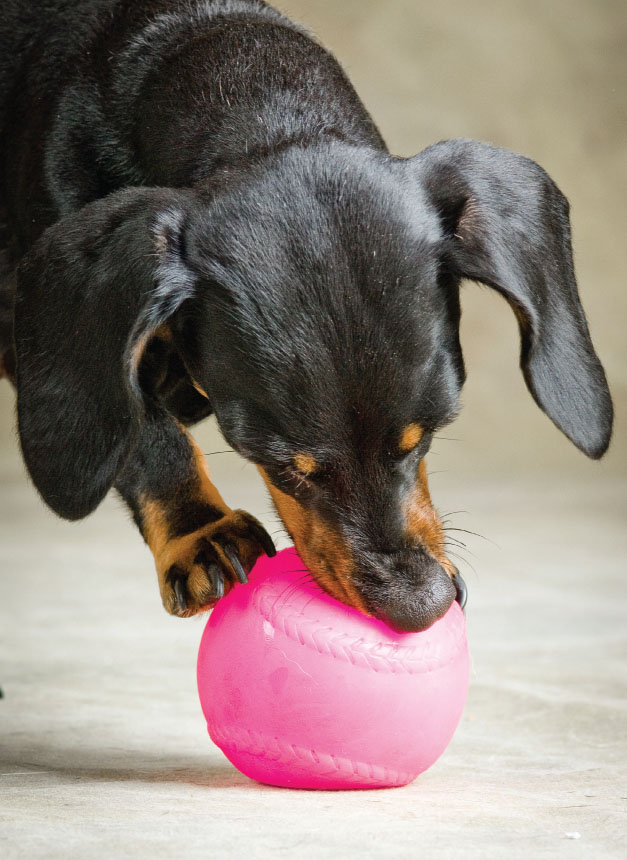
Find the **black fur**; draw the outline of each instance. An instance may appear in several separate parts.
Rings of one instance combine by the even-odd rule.
[[[185,194],[168,190],[130,189],[83,207],[79,216],[67,215],[47,230],[20,264],[18,293],[15,309],[15,341],[17,354],[18,420],[23,453],[28,469],[45,501],[59,514],[69,519],[83,518],[97,506],[111,487],[136,440],[142,423],[145,408],[133,360],[134,348],[192,296],[193,282],[179,264],[180,207]],[[159,256],[155,245],[168,241],[172,247]]]
[[[473,141],[449,141],[429,148],[414,159],[393,158],[336,60],[299,27],[259,0],[106,0],[8,1],[0,31],[1,215],[5,225],[0,276],[0,310],[11,303],[18,268],[14,342],[0,312],[0,353],[11,368],[16,354],[20,437],[28,469],[46,502],[63,517],[85,517],[115,482],[135,510],[141,493],[173,495],[188,454],[182,454],[177,474],[176,443],[168,447],[173,465],[164,471],[147,438],[168,439],[170,414],[187,424],[214,411],[227,440],[344,537],[356,562],[356,583],[372,611],[415,629],[442,613],[452,598],[427,555],[404,546],[402,508],[424,450],[401,458],[396,452],[400,432],[411,421],[433,432],[455,416],[465,373],[458,335],[460,277],[482,281],[507,297],[521,324],[523,374],[537,403],[576,445],[592,458],[603,455],[611,435],[612,405],[602,368],[592,346],[574,280],[567,202],[544,171],[528,159]],[[294,452],[312,452],[321,468],[305,485],[288,472]],[[191,531],[204,514],[181,502],[172,518],[179,533],[188,518]],[[172,341],[149,339],[166,322]]]
[[[521,367],[527,384],[536,402],[577,447],[593,458],[601,457],[609,445],[613,411],[604,371],[592,345],[576,285],[571,244],[568,202],[549,176],[535,162],[503,150],[470,141],[451,141],[432,146],[413,160],[417,180],[423,183],[435,205],[450,218],[447,228],[446,265],[453,274],[483,282],[499,291],[516,311],[521,333]]]

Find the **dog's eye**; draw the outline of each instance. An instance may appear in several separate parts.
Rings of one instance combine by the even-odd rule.
[[[421,460],[428,452],[430,448],[433,437],[433,432],[425,432],[418,445],[410,452],[416,460]]]

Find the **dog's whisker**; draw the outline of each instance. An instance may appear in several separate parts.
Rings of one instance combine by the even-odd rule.
[[[453,540],[462,545],[466,546],[465,542],[461,538],[454,536],[450,534],[450,527],[446,526],[442,529],[446,534],[446,539]]]
[[[451,554],[456,551],[460,553],[466,553],[470,554],[473,558],[477,558],[476,554],[471,550],[464,546],[460,546],[456,544],[451,544],[446,543],[445,547],[447,554]],[[455,550],[451,549],[451,546],[456,548]]]
[[[453,537],[448,536],[444,539],[447,544],[451,543],[450,544],[466,549],[467,547],[465,543],[456,539]]]
[[[445,543],[448,545],[452,545],[457,547],[461,549],[468,550],[466,543],[458,540],[454,537],[450,536],[445,536]]]
[[[288,602],[300,587],[306,583],[311,574],[307,569],[301,568],[294,569],[288,569],[283,572],[288,573],[301,573],[302,575],[293,582],[289,583],[276,597],[272,605],[271,611],[274,609],[279,601],[283,601]],[[310,582],[315,582],[312,578]]]
[[[458,554],[454,552],[450,552],[449,554],[460,561],[471,569],[477,577],[477,572],[474,566],[469,560]]]
[[[464,532],[471,535],[478,537],[491,544],[497,548],[500,549],[499,545],[494,541],[478,533],[471,530],[455,527],[448,526],[446,531],[457,531]]]

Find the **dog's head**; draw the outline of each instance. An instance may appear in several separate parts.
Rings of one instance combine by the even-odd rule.
[[[455,595],[442,525],[429,496],[425,460],[433,434],[456,416],[465,372],[459,340],[459,281],[463,276],[480,280],[505,295],[519,319],[522,341],[522,369],[533,397],[552,419],[588,456],[599,457],[608,445],[612,410],[603,370],[592,348],[573,276],[566,201],[548,176],[531,161],[479,144],[461,141],[436,145],[415,159],[399,160],[332,146],[325,153],[294,151],[280,156],[274,167],[243,188],[238,185],[215,198],[206,219],[187,233],[187,255],[203,287],[194,316],[198,351],[193,360],[194,374],[208,393],[226,438],[243,455],[257,463],[277,508],[302,557],[318,581],[334,595],[403,629],[423,629],[447,609]]]
[[[422,630],[443,614],[454,598],[453,567],[446,557],[442,525],[430,499],[424,459],[434,432],[455,418],[465,374],[459,339],[459,282],[464,276],[488,284],[507,298],[521,326],[521,368],[534,399],[561,430],[590,457],[601,457],[609,442],[613,411],[605,377],[590,340],[573,273],[567,202],[549,177],[532,161],[471,141],[452,141],[434,146],[410,160],[338,144],[283,151],[248,169],[225,171],[196,192],[124,192],[109,212],[105,200],[91,208],[71,243],[63,226],[52,228],[56,241],[81,250],[84,268],[93,264],[99,247],[98,298],[89,298],[91,309],[116,316],[116,334],[99,340],[97,366],[105,349],[107,373],[98,407],[87,406],[90,365],[86,356],[76,377],[83,420],[99,423],[92,441],[69,466],[92,474],[77,510],[85,513],[102,498],[130,447],[141,399],[136,376],[136,355],[153,330],[167,319],[189,374],[209,398],[227,441],[260,469],[288,531],[316,580],[335,596],[404,630]],[[22,445],[39,489],[49,476],[37,481],[36,417],[51,410],[28,380],[40,372],[43,325],[37,337],[40,353],[30,350],[28,313],[39,291],[41,261],[23,266],[24,289],[18,305]],[[123,286],[124,307],[112,307],[112,289],[101,288],[104,281],[123,283],[128,266],[138,284]],[[50,253],[50,237],[35,254]],[[61,350],[66,370],[73,360]]]

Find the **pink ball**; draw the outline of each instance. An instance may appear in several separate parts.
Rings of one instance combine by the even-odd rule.
[[[435,762],[448,745],[461,717],[468,689],[469,659],[464,616],[457,602],[427,630],[419,633],[396,633],[384,624],[336,601],[304,576],[306,568],[292,547],[272,558],[262,557],[255,566],[246,585],[237,585],[214,608],[202,637],[198,661],[198,689],[211,738],[242,773],[265,784],[312,789],[348,789],[385,787],[405,785]]]

